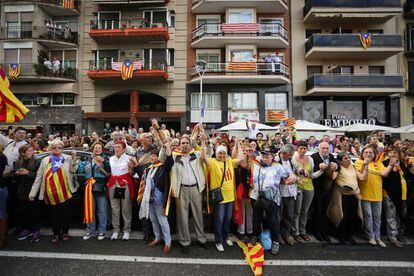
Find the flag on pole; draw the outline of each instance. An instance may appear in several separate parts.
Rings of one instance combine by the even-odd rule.
[[[242,250],[243,250],[244,256],[247,262],[250,266],[255,276],[263,275],[262,274],[262,270],[264,259],[264,250],[263,246],[259,243],[257,243],[254,246],[250,243],[246,243],[248,244],[238,241],[237,242],[237,243]]]
[[[133,76],[134,67],[133,62],[129,60],[125,60],[122,64],[121,69],[121,74],[122,80],[127,80],[132,78]]]
[[[282,122],[285,128],[286,127],[292,127],[294,126],[296,122],[295,118],[285,118],[287,119],[283,119]]]
[[[204,117],[205,111],[205,106],[204,101],[201,101],[200,111],[201,113],[201,117]]]
[[[371,34],[367,33],[360,33],[359,36],[361,44],[364,49],[366,49],[371,46],[372,41]]]
[[[17,122],[23,119],[29,111],[14,95],[10,89],[10,84],[3,69],[0,68],[0,122],[5,122],[10,123]]]
[[[9,64],[8,73],[9,73],[9,77],[12,79],[17,79],[20,74],[21,69],[20,64],[12,63],[13,64]]]

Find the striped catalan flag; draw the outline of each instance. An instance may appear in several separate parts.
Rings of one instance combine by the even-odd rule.
[[[366,49],[371,46],[372,41],[371,34],[367,33],[360,33],[359,36],[361,44],[364,49]]]
[[[296,123],[296,122],[295,118],[285,118],[287,119],[283,119],[282,122],[285,128],[286,127],[291,127],[295,125]]]
[[[64,202],[71,198],[72,194],[70,190],[65,171],[63,166],[57,169],[55,173],[52,172],[52,162],[50,161],[46,168],[45,181],[45,185],[44,200],[47,205],[56,205]]]
[[[264,250],[263,246],[259,243],[256,243],[256,245],[252,245],[251,243],[245,243],[238,241],[237,242],[237,243],[242,250],[243,250],[244,256],[247,262],[250,266],[255,276],[263,275],[262,271],[264,260]]]
[[[125,60],[122,64],[121,69],[121,74],[122,80],[127,80],[132,78],[133,77],[134,67],[133,62],[129,60]]]
[[[75,5],[74,0],[63,0],[63,4],[62,6],[67,9],[74,9],[75,7]]]
[[[223,23],[222,26],[222,31],[225,33],[252,33],[259,32],[260,28],[260,25],[257,23]]]
[[[257,63],[255,62],[229,62],[228,66],[228,70],[241,71],[256,71],[257,69]]]
[[[84,200],[84,218],[83,223],[88,224],[93,222],[94,220],[94,202],[92,189],[95,182],[95,179],[92,177],[86,181],[85,193]]]
[[[9,64],[8,69],[9,77],[12,79],[17,79],[20,74],[21,70],[21,68],[20,64],[12,63],[14,64]]]
[[[269,110],[268,113],[268,120],[271,121],[283,121],[281,120],[286,119],[285,115],[285,111],[277,111]]]
[[[5,122],[10,123],[17,122],[23,119],[29,111],[15,96],[10,89],[10,84],[3,69],[0,68],[0,122]]]

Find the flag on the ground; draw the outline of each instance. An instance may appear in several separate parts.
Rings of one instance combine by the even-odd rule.
[[[26,116],[24,115],[30,111],[15,97],[15,96],[10,89],[10,84],[3,69],[0,68],[0,122],[5,122],[10,123],[17,122],[21,120]]]
[[[228,66],[228,70],[241,71],[256,71],[257,65],[257,63],[255,62],[229,62]]]
[[[262,275],[262,270],[264,259],[264,250],[263,246],[259,243],[257,243],[254,246],[250,243],[246,243],[248,244],[238,241],[237,242],[237,243],[242,250],[243,250],[244,256],[247,262],[250,266],[255,276]]]
[[[131,79],[133,76],[134,67],[133,62],[132,62],[129,60],[125,60],[122,65],[121,68],[121,74],[122,80],[124,80]]]
[[[222,31],[225,33],[252,33],[259,32],[260,28],[260,25],[257,23],[223,23],[222,26]]]
[[[94,220],[94,202],[92,190],[95,182],[95,181],[94,177],[90,178],[86,181],[85,193],[84,198],[84,218],[83,223],[88,224],[93,222]]]
[[[271,121],[280,121],[287,118],[285,116],[285,111],[275,111],[269,110],[268,113],[268,120]]]
[[[366,49],[371,46],[372,41],[371,34],[367,33],[360,33],[359,36],[360,41],[363,48]]]
[[[63,7],[67,9],[74,9],[75,7],[75,5],[74,0],[63,0]]]
[[[282,124],[283,122],[284,127],[293,127],[296,123],[296,122],[295,118],[284,118],[286,119],[282,119]]]
[[[9,73],[9,77],[13,79],[17,79],[20,74],[21,69],[20,64],[12,63],[13,64],[9,64],[8,73]]]

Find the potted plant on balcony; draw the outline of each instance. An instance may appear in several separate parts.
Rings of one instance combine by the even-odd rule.
[[[68,67],[64,69],[62,75],[63,77],[71,79],[76,79],[77,73],[77,72],[76,68],[70,67]]]
[[[45,64],[45,60],[47,60],[49,59],[48,54],[47,52],[43,50],[39,50],[38,53],[38,64],[34,64],[33,66],[36,74],[39,75],[44,76],[48,75],[49,71],[49,70]]]

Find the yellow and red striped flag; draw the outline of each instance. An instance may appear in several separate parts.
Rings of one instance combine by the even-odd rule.
[[[10,123],[17,122],[23,119],[29,111],[15,96],[10,89],[10,84],[3,69],[0,68],[0,122],[5,122]]]
[[[228,70],[241,71],[256,71],[257,65],[257,63],[255,62],[229,62],[228,66]]]
[[[10,78],[13,79],[17,79],[20,74],[21,69],[20,64],[12,63],[14,64],[9,64],[8,69],[8,73]]]
[[[133,77],[134,67],[133,62],[129,60],[125,60],[122,64],[121,69],[121,74],[122,80],[127,80],[132,78]]]
[[[63,0],[63,7],[67,9],[74,9],[75,5],[74,4],[74,0]]]
[[[268,120],[271,121],[280,121],[287,118],[285,116],[285,111],[275,111],[269,110],[268,113]]]
[[[83,223],[88,224],[93,222],[94,220],[94,202],[93,195],[92,191],[94,183],[96,182],[94,178],[92,177],[86,181],[85,193],[84,198],[84,218]]]
[[[255,276],[263,275],[262,274],[262,270],[264,259],[264,250],[263,246],[259,243],[257,243],[253,246],[251,243],[247,243],[247,244],[240,241],[237,241],[237,243],[242,250],[243,250],[244,256],[247,262],[250,266]]]
[[[52,162],[50,161],[46,167],[45,180],[45,185],[44,200],[47,205],[56,205],[64,202],[71,198],[72,194],[70,190],[68,181],[63,166],[62,166],[54,172],[52,168]]]
[[[291,127],[295,125],[296,123],[296,122],[295,118],[285,118],[287,119],[283,119],[282,122],[285,128],[286,127]]]

